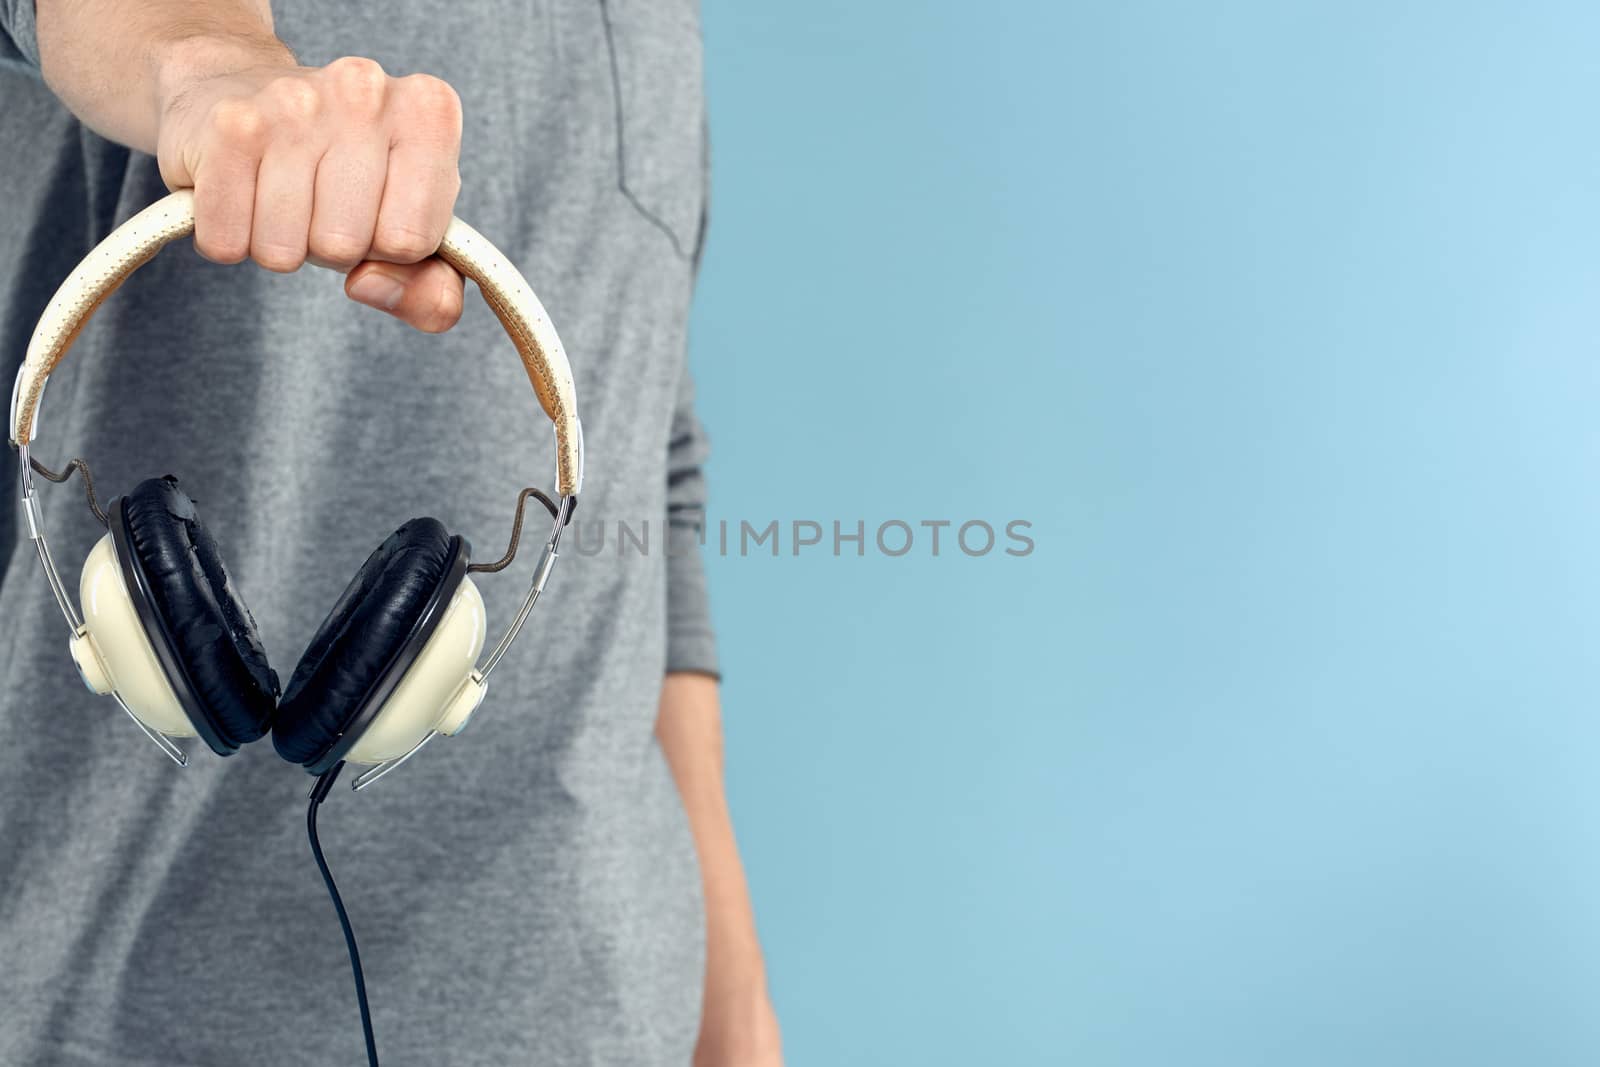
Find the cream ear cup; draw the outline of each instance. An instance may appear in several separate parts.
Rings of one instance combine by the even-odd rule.
[[[344,758],[354,764],[376,764],[405,755],[431,732],[458,734],[485,695],[486,683],[474,668],[486,638],[486,614],[482,597],[469,575],[460,582],[438,624],[396,688]]]
[[[72,637],[71,652],[86,686],[94,693],[116,692],[136,718],[154,731],[173,737],[198,736],[161,666],[132,601],[112,545],[112,535],[108,533],[97,542],[85,562],[80,581],[80,601],[84,623]]]

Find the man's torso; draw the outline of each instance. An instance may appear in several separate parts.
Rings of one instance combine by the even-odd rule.
[[[651,732],[665,652],[663,558],[609,553],[564,557],[541,607],[468,732],[432,747],[370,793],[337,793],[325,811],[323,836],[361,936],[380,1045],[389,1064],[685,1063],[692,1046],[701,982],[700,903],[688,830]],[[74,675],[59,621],[12,504],[1,505],[0,678],[9,694],[0,711],[0,1062],[21,1064],[332,1064],[358,1059],[359,1039],[343,946],[302,837],[306,777],[259,744],[226,761],[202,753],[176,770],[105,700],[87,696]],[[84,455],[106,496],[163,473],[179,474],[218,539],[282,677],[367,552],[406,518],[430,513],[472,542],[481,560],[501,553],[517,490],[553,479],[553,437],[497,320],[473,297],[458,329],[429,338],[345,300],[337,276],[311,269],[289,276],[203,263],[186,244],[159,255],[106,304],[50,384],[36,454],[48,464]],[[502,248],[543,298],[571,356],[587,441],[586,516],[640,519],[663,514],[666,452],[704,197],[698,27],[694,0],[358,6],[279,0],[276,29],[308,66],[368,54],[394,73],[429,71],[457,87],[466,113],[459,214]],[[0,346],[12,372],[52,287],[107,229],[164,192],[153,162],[83,131],[36,81],[0,71],[0,175],[9,197],[0,219]],[[70,584],[98,532],[74,487],[45,487],[53,542]],[[482,581],[493,631],[516,610],[533,560]]]

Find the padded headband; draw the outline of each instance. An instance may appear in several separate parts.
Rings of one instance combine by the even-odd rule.
[[[189,235],[194,227],[192,190],[174,192],[129,219],[98,244],[70,274],[48,303],[32,336],[18,379],[11,412],[11,440],[18,445],[28,445],[34,430],[36,411],[47,379],[99,306],[134,272],[168,243]],[[556,426],[558,485],[560,494],[576,496],[581,482],[581,438],[571,371],[562,344],[540,302],[518,270],[488,240],[459,219],[452,219],[436,255],[477,285],[518,350],[542,409]]]

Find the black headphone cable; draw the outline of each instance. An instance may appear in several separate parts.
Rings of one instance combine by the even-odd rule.
[[[110,525],[107,516],[97,501],[92,474],[86,461],[81,458],[72,458],[59,474],[30,456],[31,469],[55,484],[65,483],[75,471],[79,473],[83,481],[88,507],[102,527]],[[11,448],[16,451],[18,447],[14,441]]]
[[[358,1000],[369,1067],[379,1067],[379,1063],[364,979],[356,938],[346,910],[319,842],[317,823],[317,811],[328,795],[345,763],[341,761],[318,777],[311,793],[307,816],[308,837],[314,857],[327,888],[341,926],[348,950]]]

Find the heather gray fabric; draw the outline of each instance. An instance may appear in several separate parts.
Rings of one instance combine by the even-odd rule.
[[[603,521],[653,522],[652,553],[565,553],[546,597],[471,727],[360,797],[341,787],[323,811],[323,839],[358,927],[385,1065],[687,1064],[693,1044],[702,978],[701,900],[688,826],[652,732],[661,675],[669,668],[715,670],[699,557],[662,551],[663,523],[699,523],[704,442],[692,413],[683,342],[705,200],[698,22],[694,0],[475,0],[452,4],[275,2],[279,31],[307,64],[369,54],[394,72],[432,71],[461,91],[466,120],[460,213],[521,267],[549,309],[571,354],[588,446],[580,531],[592,551]],[[246,1067],[360,1062],[360,1036],[344,946],[303,837],[308,777],[261,742],[224,761],[191,742],[192,767],[176,770],[106,701],[84,693],[9,491],[0,512],[0,970],[0,1064]],[[86,455],[108,496],[170,471],[196,499],[283,677],[366,554],[406,518],[433,514],[490,560],[503,550],[516,490],[553,482],[553,435],[496,320],[472,293],[460,328],[429,338],[345,300],[337,276],[311,269],[289,277],[204,263],[183,243],[148,264],[101,311],[47,391],[36,454],[47,463]],[[49,292],[98,237],[164,191],[153,162],[82,129],[37,80],[31,0],[0,1],[0,359],[12,374]],[[56,552],[72,582],[98,532],[75,486],[43,487]],[[480,576],[493,626],[508,621],[532,571],[531,553],[504,574]]]

